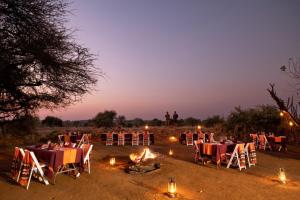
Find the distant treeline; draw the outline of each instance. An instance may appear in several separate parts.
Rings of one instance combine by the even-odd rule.
[[[229,134],[247,134],[254,131],[276,132],[289,131],[290,129],[284,119],[280,117],[278,109],[276,107],[268,105],[261,105],[253,108],[244,109],[237,107],[230,113],[226,119],[218,115],[211,116],[203,120],[191,117],[184,119],[179,119],[176,124],[171,122],[170,126],[195,126],[200,125],[205,128],[205,127],[210,128],[216,126],[221,127],[221,130]],[[165,121],[159,119],[145,120],[138,118],[127,120],[125,116],[119,115],[114,111],[106,111],[102,112],[99,112],[93,119],[73,121],[64,121],[56,117],[48,116],[45,119],[41,120],[37,117],[27,116],[12,121],[6,124],[1,133],[5,132],[21,134],[32,133],[35,127],[43,126],[48,127],[103,127],[107,128],[116,127],[125,127],[123,128],[140,127],[145,125],[154,126],[165,126]]]

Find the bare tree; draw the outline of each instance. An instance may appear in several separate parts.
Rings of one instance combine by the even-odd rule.
[[[52,109],[63,106],[67,106],[81,99],[84,94],[91,91],[97,82],[96,77],[103,74],[94,67],[95,56],[90,53],[88,49],[76,43],[72,35],[73,31],[65,27],[67,20],[66,16],[69,12],[68,8],[69,4],[63,0],[0,0],[0,121],[13,118],[27,114],[33,113],[38,109],[43,108]]]
[[[296,102],[295,103],[293,95],[292,97],[288,97],[286,101],[285,101],[278,96],[275,90],[275,84],[270,84],[270,88],[267,89],[267,90],[273,99],[276,103],[278,107],[284,114],[287,119],[293,121],[296,126],[300,126],[300,121],[298,113],[298,106],[300,102]],[[285,66],[285,65],[280,68],[282,71],[287,73],[289,77],[293,80],[296,88],[297,94],[297,96],[300,89],[300,59],[296,60],[298,59],[289,58],[288,66]]]

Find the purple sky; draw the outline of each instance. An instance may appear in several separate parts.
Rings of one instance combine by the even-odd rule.
[[[43,110],[39,113],[41,118],[51,115],[65,119],[88,119],[93,117],[99,112],[112,109],[129,119],[140,117],[145,119],[162,118],[167,110],[172,114],[176,109],[181,119],[191,116],[203,119],[214,114],[225,116],[237,105],[247,108],[260,104],[274,104],[266,90],[269,83],[276,83],[279,95],[285,96],[293,93],[292,89],[288,83],[289,79],[279,70],[280,66],[288,63],[288,57],[300,57],[300,1],[268,0],[235,1],[157,0],[146,1],[114,0],[89,0],[85,1],[75,0],[72,5],[73,13],[70,17],[70,25],[79,30],[74,34],[77,40],[99,56],[96,65],[103,70],[106,75],[106,79],[100,79],[97,85],[97,90],[85,96],[81,103],[53,112]]]

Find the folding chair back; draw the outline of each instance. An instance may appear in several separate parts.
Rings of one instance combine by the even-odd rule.
[[[84,157],[84,164],[87,165],[88,172],[90,175],[91,170],[90,169],[90,156],[93,146],[92,144],[83,144],[79,147],[83,149]]]
[[[247,143],[245,147],[245,154],[247,158],[248,165],[249,167],[254,166],[255,166],[257,161],[256,156],[256,151],[254,143],[253,142],[251,143]]]
[[[203,141],[201,138],[201,140],[197,140],[197,142],[195,139],[194,144],[194,151],[195,149],[194,158],[195,162],[199,161],[200,160],[204,161],[203,160],[201,157],[201,154],[199,153],[201,153],[198,145],[204,142]]]
[[[262,150],[266,150],[266,148],[272,149],[271,148],[271,147],[265,135],[266,134],[260,134],[259,137],[259,149]]]
[[[246,164],[245,153],[245,149],[244,144],[238,144],[238,159],[239,163],[238,161],[239,168],[240,170],[244,168],[245,170],[246,168]]]
[[[214,143],[215,141],[214,137],[214,133],[210,133],[209,137],[209,141],[210,143]]]
[[[119,133],[118,136],[118,146],[124,146],[125,144],[125,134],[123,133]]]
[[[197,134],[197,139],[199,140],[203,140],[205,137],[204,133],[201,131],[200,130]]]
[[[63,137],[65,135],[60,135],[62,134],[58,135],[58,139],[59,143],[63,143],[64,142]]]
[[[34,153],[27,150],[25,150],[25,152],[22,150],[19,152],[24,153],[23,159],[21,165],[21,171],[19,179],[19,183],[23,186],[25,186],[28,191],[32,176],[33,173],[39,174],[43,181],[46,185],[49,185],[49,183],[47,179],[45,177],[42,167],[44,167],[47,165],[40,165]]]
[[[89,143],[89,141],[88,134],[83,134],[77,146],[79,146],[79,147],[83,144]],[[75,146],[76,148],[76,145]]]
[[[227,163],[227,168],[229,168],[232,164],[233,166],[234,160],[239,168],[239,170],[244,169],[242,168],[246,169],[245,161],[244,148],[244,144],[236,144],[236,145],[233,152],[232,153],[231,155],[230,153],[230,158],[228,164]]]
[[[144,147],[145,145],[149,146],[150,144],[150,140],[149,133],[148,132],[144,132],[143,137],[143,143]]]
[[[257,133],[251,133],[250,135],[250,139],[251,137],[253,144],[254,142],[255,148],[258,148],[258,141],[259,141]]]
[[[113,145],[113,133],[108,133],[107,135],[106,142],[106,146],[111,145],[109,146]]]
[[[64,138],[64,142],[66,143],[66,142],[70,143],[71,141],[71,139],[69,135],[67,134],[65,134],[63,138]]]
[[[139,134],[137,132],[133,132],[132,135],[132,146],[137,145],[139,145]]]
[[[193,133],[189,132],[187,133],[186,134],[186,145],[189,146],[193,146]]]
[[[21,152],[19,147],[15,147],[15,150],[13,159],[11,167],[11,175],[12,179],[18,182],[19,180],[19,178],[21,170],[21,166],[22,160],[24,155]]]

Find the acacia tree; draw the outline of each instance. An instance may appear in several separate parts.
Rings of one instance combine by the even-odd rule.
[[[0,121],[3,121],[24,115],[33,113],[40,108],[54,109],[62,106],[66,106],[81,99],[82,95],[90,91],[96,83],[96,77],[102,74],[93,66],[94,55],[90,53],[88,49],[76,43],[72,35],[73,31],[66,27],[68,8],[69,4],[63,0],[0,0]]]
[[[300,101],[294,101],[294,97],[288,97],[286,101],[285,101],[280,97],[277,94],[275,88],[275,84],[270,84],[270,88],[267,89],[267,90],[273,99],[276,103],[279,109],[283,112],[284,116],[286,119],[291,121],[298,127],[300,124],[300,119],[298,113],[298,105],[300,105]],[[297,97],[300,90],[300,59],[298,60],[291,58],[289,58],[288,66],[283,65],[280,69],[288,75],[294,83],[296,89]]]
[[[300,117],[298,114],[298,105],[300,105],[300,101],[298,100],[294,101],[294,97],[288,97],[286,101],[285,101],[280,97],[277,94],[275,88],[275,84],[270,84],[270,88],[268,90],[269,93],[278,106],[282,113],[284,118],[288,121],[289,121],[289,125],[291,125],[291,127],[290,131],[294,133],[293,136],[294,142],[297,142],[297,133],[292,131],[292,126],[295,126],[297,129],[300,125]],[[300,85],[300,59],[298,60],[291,58],[289,58],[288,66],[283,65],[280,69],[288,75],[294,83],[295,88],[296,86],[296,91],[297,97],[299,97]]]

